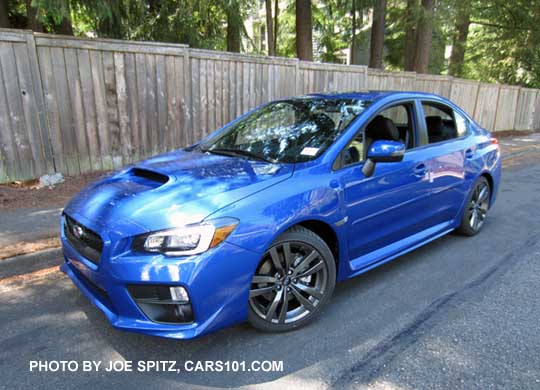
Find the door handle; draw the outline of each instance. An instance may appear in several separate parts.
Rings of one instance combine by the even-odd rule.
[[[422,164],[417,165],[414,170],[414,175],[418,177],[422,177],[425,176],[426,172],[426,166],[424,163],[420,163]]]
[[[471,149],[467,149],[465,153],[465,158],[470,159],[472,159],[474,155],[474,151]]]

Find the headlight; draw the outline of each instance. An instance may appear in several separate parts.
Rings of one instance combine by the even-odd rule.
[[[142,250],[148,252],[156,252],[171,256],[193,255],[201,253],[206,251],[210,248],[215,247],[227,238],[237,225],[239,221],[233,218],[221,218],[197,224],[171,229],[165,230],[143,235],[136,238],[133,245],[135,250]]]

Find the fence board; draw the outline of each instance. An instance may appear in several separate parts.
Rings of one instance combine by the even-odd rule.
[[[81,172],[79,163],[77,146],[75,138],[75,124],[74,126],[70,102],[71,100],[69,92],[65,61],[63,48],[53,47],[51,50],[51,62],[54,81],[55,95],[57,102],[59,124],[61,131],[61,141],[63,145],[64,160],[68,175],[77,175]]]
[[[110,139],[108,128],[108,113],[106,91],[105,81],[102,58],[102,52],[91,50],[89,51],[95,104],[97,123],[97,132],[99,141],[100,151],[102,158],[103,169],[114,169],[113,158],[111,154]]]
[[[207,105],[206,110],[208,119],[207,126],[207,133],[213,132],[216,128],[216,112],[215,87],[214,88],[216,75],[215,70],[215,61],[206,61],[207,73],[206,79],[207,85]]]
[[[157,139],[158,143],[157,150],[160,152],[164,152],[172,149],[172,145],[167,145],[166,138],[167,140],[168,127],[167,120],[168,98],[167,78],[165,66],[165,57],[159,54],[156,58],[156,93],[157,115]]]
[[[476,103],[479,91],[479,83],[471,81],[459,80],[453,79],[452,86],[450,95],[450,99],[464,110],[470,115],[473,116],[475,112]]]
[[[118,116],[119,137],[120,145],[120,152],[123,164],[128,164],[131,160],[130,152],[131,148],[130,125],[130,115],[128,104],[129,98],[127,94],[128,93],[125,68],[125,53],[114,53],[114,72],[116,85]]]
[[[200,84],[201,86],[200,77],[201,67],[199,59],[191,59],[191,70],[192,78],[191,76],[192,86],[192,96],[191,109],[193,125],[192,130],[192,135],[191,140],[195,141],[196,140],[200,139],[201,133],[201,127],[200,108],[202,107],[200,97]]]
[[[17,95],[11,97],[14,99],[20,97],[21,106],[24,119],[24,134],[28,137],[24,137],[26,143],[27,141],[31,156],[31,165],[33,169],[30,173],[29,178],[47,172],[47,167],[43,158],[43,150],[41,140],[41,132],[35,95],[36,88],[33,84],[31,73],[27,47],[22,44],[13,44],[14,57],[17,70],[18,89]],[[23,158],[30,157],[27,153]],[[20,163],[27,165],[24,160]]]
[[[3,180],[13,180],[22,177],[22,173],[20,170],[18,155],[18,149],[14,141],[15,139],[12,128],[12,118],[8,104],[8,97],[6,89],[6,77],[9,77],[3,64],[10,51],[10,47],[8,42],[0,42],[0,80],[2,83],[2,88],[0,88],[0,147],[2,166],[2,174],[0,174]]]
[[[118,99],[118,95],[115,75],[114,52],[102,51],[103,78],[105,90],[106,113],[109,142],[109,153],[114,169],[119,169],[122,165],[121,140],[119,122]]]
[[[11,99],[20,99],[23,117],[23,130],[22,139],[29,153],[19,154],[19,157],[26,158],[30,158],[30,164],[24,160],[21,161],[21,166],[27,166],[33,170],[28,172],[30,178],[48,171],[43,156],[43,150],[41,142],[41,132],[35,95],[36,88],[33,84],[32,76],[28,55],[28,51],[26,45],[20,44],[12,44],[15,63],[17,70],[18,89],[16,95],[12,95]]]
[[[166,111],[166,124],[165,141],[166,149],[170,150],[180,146],[177,138],[178,134],[177,125],[177,118],[180,114],[177,102],[177,95],[179,92],[176,79],[174,57],[168,55],[165,59],[165,79],[167,92]]]
[[[73,123],[73,130],[78,158],[80,172],[87,172],[92,170],[92,165],[86,137],[83,101],[83,95],[81,87],[81,83],[79,77],[79,66],[77,58],[77,54],[75,49],[64,49],[65,62],[67,78],[67,82],[69,97],[69,108],[71,112]]]
[[[520,88],[519,92],[518,101],[516,109],[516,115],[514,127],[515,130],[532,130],[533,122],[533,118],[536,100],[537,91],[533,89],[525,88]]]
[[[64,160],[64,155],[59,115],[58,102],[56,95],[54,76],[52,69],[51,54],[51,49],[48,47],[38,48],[40,70],[42,75],[43,93],[45,97],[45,104],[49,126],[49,134],[51,141],[56,170],[65,173],[67,169]]]
[[[149,153],[151,155],[155,155],[159,153],[159,130],[157,129],[158,123],[158,114],[157,85],[156,62],[156,55],[145,55],[146,65],[147,94],[146,97],[146,110],[148,138],[147,138]]]
[[[536,130],[536,131],[540,130],[540,91],[537,90],[535,108],[533,116],[532,125],[532,130]]]
[[[135,56],[136,66],[137,99],[139,130],[139,145],[138,143],[139,151],[137,158],[142,158],[148,156],[150,153],[150,147],[148,131],[147,112],[147,106],[146,97],[147,93],[146,62],[145,55],[137,53]]]
[[[35,42],[34,34],[28,33],[26,36],[26,41],[30,72],[33,84],[33,96],[35,101],[36,109],[35,113],[38,117],[39,123],[39,132],[44,162],[41,173],[50,173],[54,172],[55,168],[53,152],[50,137],[46,111],[42,86],[42,76],[40,71],[37,52],[37,48]]]
[[[14,43],[2,42],[0,45],[0,54],[2,70],[4,74],[5,91],[7,100],[7,107],[11,123],[11,134],[13,138],[13,145],[17,151],[16,155],[18,159],[16,166],[19,175],[24,178],[30,178],[34,176],[35,169],[28,135],[25,122],[25,114],[22,101],[17,70],[17,64],[15,56],[14,46],[20,43]]]
[[[496,110],[494,130],[496,131],[507,130],[514,130],[514,125],[519,91],[519,87],[505,86],[501,86],[499,90],[499,96]]]
[[[97,116],[92,75],[92,67],[90,61],[90,55],[88,50],[77,50],[77,56],[79,67],[79,71],[82,93],[82,101],[84,113],[84,121],[85,119],[84,129],[88,143],[88,149],[91,167],[94,171],[103,169],[97,123]]]
[[[141,157],[141,130],[139,120],[139,99],[137,85],[137,71],[135,54],[131,53],[124,54],[125,76],[126,90],[127,112],[128,117],[125,124],[129,133],[127,142],[128,148],[129,163],[139,160]],[[122,126],[122,114],[120,114],[121,124]]]
[[[479,85],[473,117],[483,127],[491,131],[494,129],[495,119],[495,115],[497,106],[499,91],[499,85],[495,84],[487,84],[483,83]]]
[[[417,74],[416,77],[414,86],[416,91],[422,91],[437,94],[444,97],[449,98],[451,97],[452,81],[452,77],[442,76],[421,74]]]

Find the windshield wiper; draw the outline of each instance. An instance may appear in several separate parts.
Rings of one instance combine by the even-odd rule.
[[[241,149],[225,148],[217,148],[213,149],[201,148],[202,152],[207,152],[217,154],[229,156],[235,156],[250,157],[256,160],[272,163],[277,163],[277,160],[265,157],[253,152]]]

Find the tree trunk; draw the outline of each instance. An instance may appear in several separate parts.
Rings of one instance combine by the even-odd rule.
[[[37,19],[37,9],[31,5],[32,1],[33,0],[25,0],[26,9],[28,22],[27,23],[27,28],[35,32],[43,32],[43,26],[41,22]]]
[[[238,0],[233,0],[227,10],[227,51],[232,52],[240,52],[241,40],[241,32],[242,22],[240,14],[240,6]]]
[[[350,64],[354,64],[355,63],[356,53],[356,0],[352,0],[352,24],[351,28],[352,32],[351,37],[351,47],[350,60]]]
[[[313,61],[312,36],[312,19],[311,0],[296,0],[296,43],[297,55],[300,60]]]
[[[416,34],[414,65],[414,70],[418,73],[427,73],[428,71],[429,60],[432,38],[433,0],[422,0],[422,15],[418,23]]]
[[[278,50],[278,46],[277,41],[278,43],[278,31],[279,23],[278,25],[279,17],[279,0],[275,0],[274,7],[274,41],[273,39],[274,45],[275,55],[279,55]]]
[[[274,26],[272,16],[272,0],[265,0],[266,12],[266,18],[267,36],[267,40],[268,56],[275,56],[275,49],[274,30]]]
[[[470,4],[467,2],[458,3],[457,15],[456,16],[455,33],[453,39],[452,48],[449,65],[449,74],[458,77],[462,75],[464,62],[465,50],[470,24]]]
[[[369,68],[382,68],[385,26],[386,0],[376,0],[374,4],[373,19],[371,31],[370,57],[369,64]]]
[[[417,6],[418,0],[407,0],[407,3],[405,15],[405,26],[406,30],[405,34],[404,55],[404,65],[405,71],[413,71],[414,67],[415,43],[415,38],[416,26],[414,14],[415,7]]]
[[[0,28],[11,28],[11,25],[9,21],[8,14],[8,7],[7,0],[0,0]]]
[[[71,20],[71,18],[65,17],[64,18],[61,23],[57,28],[57,32],[62,35],[68,35],[73,36],[74,34],[72,25]]]
[[[65,35],[69,35],[73,36],[74,34],[71,19],[70,5],[69,0],[64,0],[65,2],[65,13],[64,18],[63,18],[61,23],[55,28],[55,32],[59,34]]]

